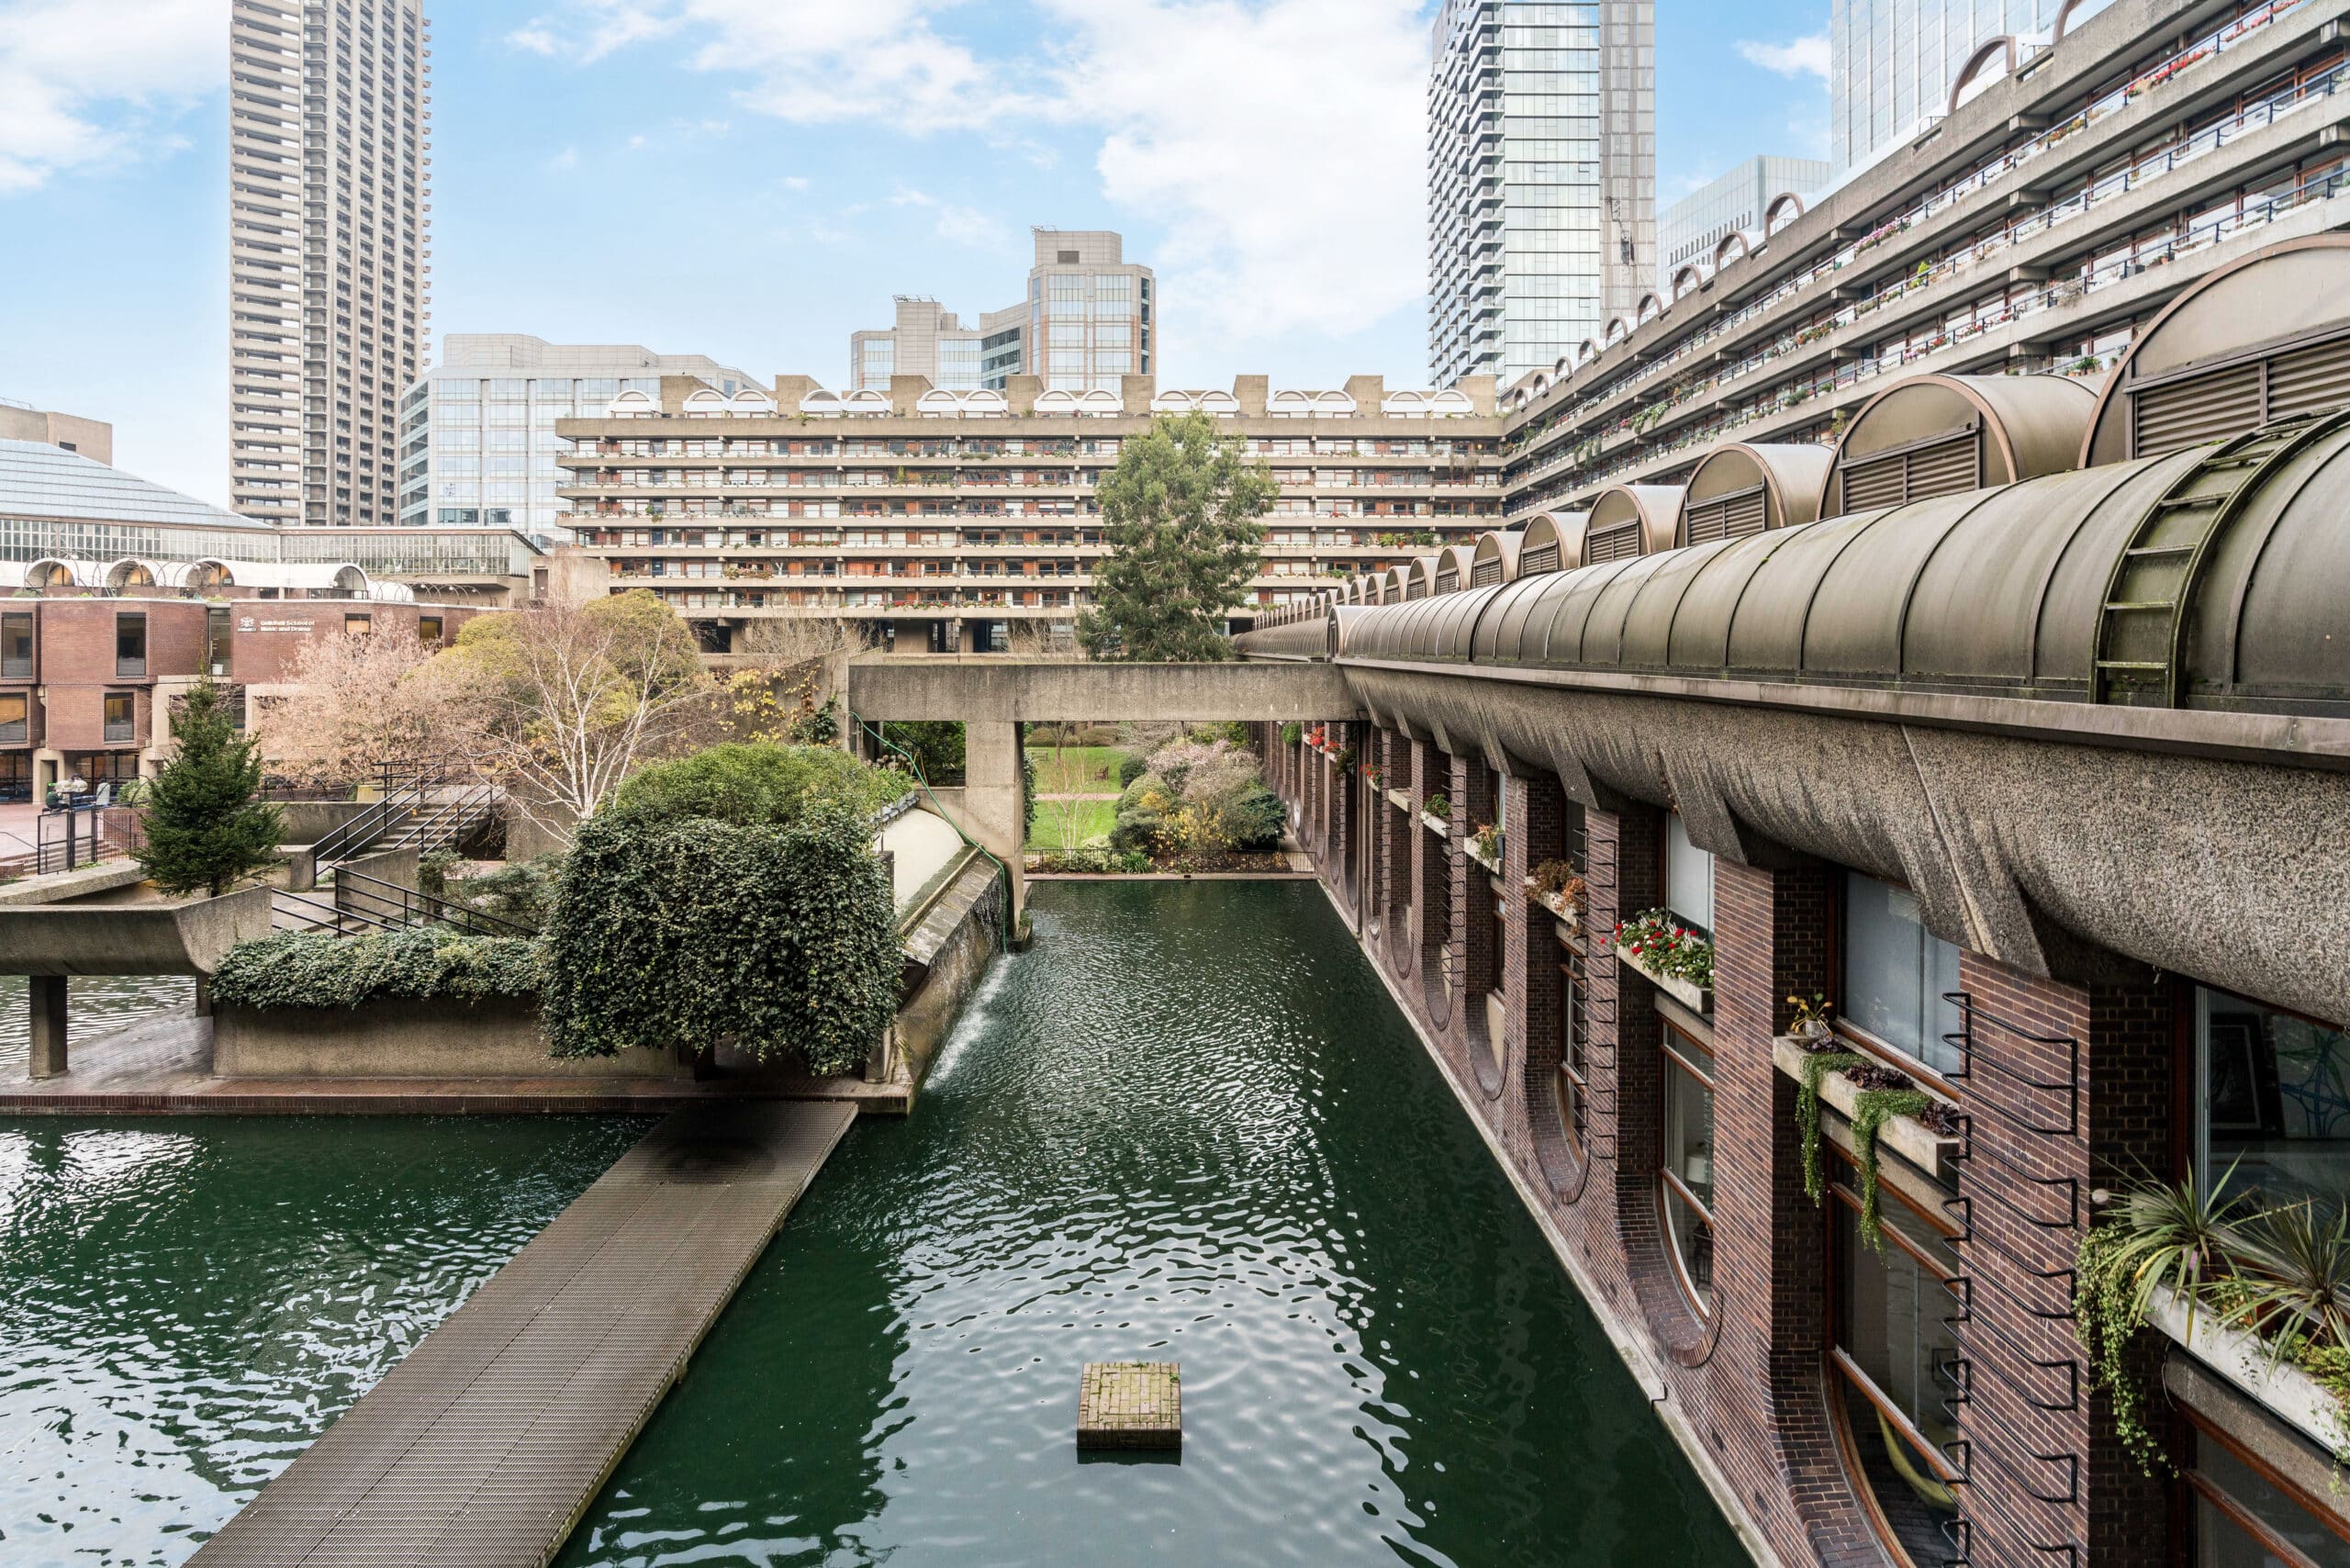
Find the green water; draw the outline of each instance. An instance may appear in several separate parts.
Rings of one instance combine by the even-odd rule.
[[[0,1120],[0,1564],[167,1564],[180,1562],[642,1134],[643,1119],[345,1119]]]
[[[573,1539],[565,1564],[1729,1564],[1744,1556],[1583,1308],[1517,1200],[1316,890],[1300,883],[1046,884],[1035,891],[1036,950],[1000,965],[944,1053],[914,1118],[855,1127]],[[0,1564],[176,1563],[640,1134],[643,1121],[345,1119],[0,1124]],[[1081,1361],[1180,1359],[1188,1438],[1180,1462],[1079,1462],[1071,1437]]]
[[[862,1123],[834,1157],[573,1540],[563,1564],[1730,1564],[1745,1557],[1574,1293],[1529,1217],[1316,889],[1304,883],[1040,884],[1035,950],[1001,965],[945,1052],[910,1123]],[[1071,1443],[1079,1365],[1089,1359],[1180,1360],[1187,1439],[1180,1462],[1079,1462]]]

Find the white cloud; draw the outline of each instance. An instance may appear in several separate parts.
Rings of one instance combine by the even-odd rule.
[[[806,176],[784,176],[780,183],[784,188],[796,192],[803,192],[810,188],[811,182]]]
[[[558,52],[585,62],[646,37],[677,38],[689,45],[689,68],[746,76],[738,102],[794,123],[875,122],[908,134],[973,129],[1042,167],[1056,156],[1037,135],[1050,126],[1094,138],[1096,170],[1111,204],[1149,218],[1165,234],[1148,258],[1170,291],[1203,303],[1182,331],[1235,345],[1299,328],[1344,335],[1421,299],[1426,285],[1423,172],[1426,29],[1423,0],[1033,0],[1058,42],[1008,69],[934,26],[957,0],[577,0],[530,26],[558,39]],[[937,208],[941,239],[990,245],[975,209],[953,207],[923,191],[901,186],[891,204]]]
[[[111,0],[98,21],[80,0],[0,0],[0,194],[33,189],[60,171],[85,169],[173,151],[185,143],[164,129],[173,116],[222,83],[225,60],[224,12],[218,0]]]
[[[1304,328],[1340,335],[1419,300],[1425,291],[1424,163],[1426,33],[1416,0],[1042,0],[1073,38],[1060,73],[1062,118],[1099,126],[1105,133],[1095,163],[1112,202],[1157,218],[1167,236],[1152,263],[1168,277],[1168,293],[1201,302],[1193,321],[1170,330],[1242,345],[1264,335]]]
[[[1831,52],[1829,36],[1825,32],[1798,38],[1782,45],[1751,40],[1740,40],[1734,45],[1740,55],[1750,62],[1783,76],[1813,75],[1825,82],[1830,74]]]
[[[935,226],[935,233],[943,241],[976,249],[1006,252],[1011,246],[1009,232],[1002,222],[993,216],[973,207],[950,204],[941,206]]]
[[[542,26],[530,26],[509,32],[506,41],[512,47],[543,55],[552,56],[558,52],[559,46],[558,39],[553,31]]]

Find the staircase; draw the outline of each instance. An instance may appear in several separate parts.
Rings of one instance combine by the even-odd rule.
[[[274,926],[280,930],[327,930],[342,936],[440,924],[483,935],[528,935],[521,928],[447,900],[354,870],[352,864],[364,854],[413,848],[420,855],[453,847],[489,825],[502,803],[502,793],[495,785],[431,769],[386,767],[378,801],[313,845],[318,885],[308,894],[279,890],[273,901]]]

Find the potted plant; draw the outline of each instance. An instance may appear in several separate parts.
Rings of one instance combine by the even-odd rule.
[[[1825,1016],[1833,1007],[1822,994],[1815,993],[1809,1000],[1791,993],[1786,1000],[1793,1010],[1788,1035],[1809,1048],[1814,1048],[1832,1038],[1832,1031]]]
[[[1491,868],[1498,869],[1504,848],[1504,833],[1500,827],[1491,823],[1475,827],[1472,835],[1472,854]]]
[[[1617,957],[1695,1012],[1708,1010],[1713,979],[1714,944],[1682,926],[1663,909],[1652,909],[1617,925],[1614,934]]]
[[[1527,883],[1538,899],[1570,928],[1579,925],[1585,889],[1584,879],[1576,874],[1572,864],[1562,858],[1539,862],[1530,869]]]
[[[1439,823],[1449,823],[1451,812],[1451,805],[1447,796],[1441,793],[1428,795],[1424,802],[1423,811],[1426,816]]]

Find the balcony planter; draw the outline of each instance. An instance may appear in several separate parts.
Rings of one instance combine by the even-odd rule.
[[[1464,854],[1497,878],[1500,873],[1500,858],[1498,854],[1490,857],[1481,851],[1478,842],[1473,836],[1463,840]]]
[[[1955,1150],[1960,1139],[1937,1133],[1915,1117],[1897,1114],[1887,1117],[1877,1135],[1878,1145],[1894,1149],[1913,1165],[1930,1173],[1941,1170],[1940,1162]],[[1861,1090],[1837,1071],[1823,1072],[1818,1081],[1818,1099],[1850,1119],[1855,1114]],[[1803,1081],[1804,1058],[1813,1054],[1803,1042],[1791,1036],[1779,1036],[1773,1040],[1773,1058],[1777,1070],[1799,1084]]]
[[[2224,1325],[2209,1306],[2199,1306],[2193,1313],[2190,1337],[2188,1305],[2167,1287],[2155,1288],[2147,1320],[2155,1328],[2238,1389],[2330,1453],[2338,1453],[2350,1442],[2342,1405],[2307,1372],[2288,1358],[2271,1359],[2267,1346],[2254,1332]]]
[[[1427,828],[1441,836],[1449,836],[1450,825],[1449,819],[1438,817],[1423,811],[1420,814],[1420,820]]]
[[[1711,988],[1699,986],[1686,980],[1662,972],[1652,962],[1635,956],[1620,946],[1616,950],[1619,962],[1641,974],[1666,993],[1695,1013],[1709,1015],[1711,1008]]]
[[[1537,889],[1529,877],[1528,883],[1529,896],[1551,913],[1562,932],[1579,932],[1582,913],[1580,904],[1560,894],[1545,893]]]

